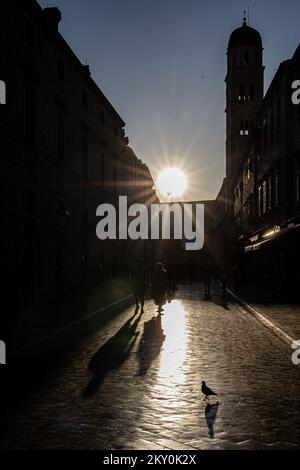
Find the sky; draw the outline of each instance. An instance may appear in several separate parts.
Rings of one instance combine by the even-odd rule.
[[[188,181],[187,190],[181,199],[188,200],[205,200],[215,198],[221,185],[225,170],[225,97],[226,51],[230,32],[242,24],[243,10],[250,10],[249,24],[260,32],[263,40],[266,90],[280,62],[290,57],[300,42],[300,0],[225,0],[97,0],[39,0],[41,7],[56,6],[62,11],[61,33],[81,61],[90,65],[93,78],[126,123],[126,134],[134,151],[149,167],[155,181],[163,167],[178,166],[186,173]]]

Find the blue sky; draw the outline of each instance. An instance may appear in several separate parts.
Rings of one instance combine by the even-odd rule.
[[[236,0],[219,1],[183,0],[52,0],[38,2],[43,6],[58,6],[62,13],[60,31],[81,61],[90,65],[94,79],[125,121],[130,144],[140,158],[148,164],[154,178],[164,166],[181,166],[187,175],[189,183],[184,199],[208,199],[216,196],[224,175],[225,147],[225,97],[226,49],[230,32],[242,23],[243,10],[250,8],[250,25],[259,30],[263,39],[266,90],[280,62],[291,56],[300,41],[300,0],[248,0],[244,2]]]

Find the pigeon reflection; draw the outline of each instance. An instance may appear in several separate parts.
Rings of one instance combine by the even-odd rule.
[[[218,412],[219,402],[214,403],[216,404],[207,404],[205,410],[205,416],[208,428],[210,438],[214,438],[214,428],[213,428],[217,413]]]

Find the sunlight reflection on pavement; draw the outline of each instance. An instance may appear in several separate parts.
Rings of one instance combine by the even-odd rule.
[[[153,301],[147,301],[142,315],[130,306],[103,328],[84,340],[57,369],[52,372],[28,400],[21,401],[4,425],[5,437],[0,444],[3,448],[138,449],[240,449],[295,448],[300,443],[299,404],[300,377],[298,368],[292,365],[289,355],[284,352],[280,341],[252,317],[233,304],[225,305],[215,292],[210,301],[203,300],[203,292],[194,288],[184,287],[171,302],[166,304],[162,315],[158,314]],[[202,379],[219,394],[209,405],[203,401],[201,389]]]
[[[159,367],[157,379],[157,383],[155,387],[155,392],[159,391],[161,386],[166,387],[164,393],[166,393],[166,389],[167,387],[169,397],[176,397],[178,391],[177,386],[185,383],[186,381],[185,371],[183,366],[186,358],[187,345],[186,322],[186,313],[180,300],[174,300],[170,303],[166,304],[162,318],[162,328],[166,337],[162,349],[160,356]]]

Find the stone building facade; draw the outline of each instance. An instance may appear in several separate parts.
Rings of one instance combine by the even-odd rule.
[[[300,106],[292,103],[292,82],[300,78],[300,50],[299,45],[291,58],[281,63],[265,95],[263,93],[262,41],[259,33],[247,25],[245,18],[243,25],[231,34],[227,49],[228,67],[226,81],[227,97],[226,114],[226,179],[215,203],[215,216],[217,220],[217,227],[215,235],[216,246],[221,252],[219,240],[224,240],[227,247],[227,258],[224,262],[231,265],[231,270],[238,264],[244,283],[257,285],[266,290],[271,290],[281,294],[294,292],[300,285],[297,262],[299,258],[299,248],[297,240],[299,236],[299,199],[300,175],[299,166],[300,138]],[[217,209],[224,205],[224,212]]]
[[[103,202],[118,203],[118,195],[127,195],[129,202],[151,203],[157,200],[150,171],[129,146],[124,128],[125,123],[91,77],[89,66],[81,63],[58,31],[61,14],[57,8],[41,8],[36,1],[12,0],[1,6],[0,51],[0,79],[6,84],[6,104],[0,107],[0,129],[2,223],[2,249],[1,264],[5,279],[5,300],[11,321],[39,319],[44,311],[46,317],[53,314],[55,305],[71,306],[81,299],[91,297],[103,279],[126,278],[129,267],[136,255],[141,254],[148,258],[151,254],[151,246],[143,242],[130,243],[125,240],[113,244],[110,240],[102,242],[96,238],[96,207]],[[63,308],[62,315],[67,315],[68,308]],[[111,298],[118,296],[117,288]]]
[[[236,181],[234,213],[237,230],[245,256],[245,269],[251,281],[254,276],[255,267],[260,266],[258,273],[259,283],[268,287],[271,283],[277,292],[292,292],[300,286],[298,270],[299,249],[298,242],[300,223],[300,105],[293,104],[291,99],[292,91],[292,83],[300,77],[300,45],[291,58],[281,63],[273,79],[257,114],[255,131],[245,155],[244,165]]]

